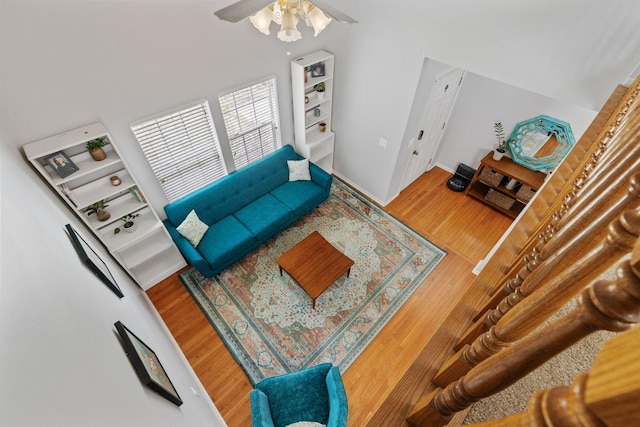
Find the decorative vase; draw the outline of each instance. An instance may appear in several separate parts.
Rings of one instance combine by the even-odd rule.
[[[96,148],[98,149],[89,150],[89,152],[92,158],[96,161],[100,161],[104,160],[107,156],[106,152],[101,148]]]
[[[499,152],[501,151],[494,150],[493,153],[493,159],[497,161],[501,160],[502,158],[505,154],[504,152]]]
[[[321,132],[325,132],[326,130],[326,123],[324,122],[320,122],[319,125],[319,131]]]
[[[133,233],[137,228],[136,223],[134,222],[128,222],[123,225],[124,230],[130,233]]]
[[[108,220],[110,217],[110,213],[107,211],[103,209],[98,209],[95,211],[97,220],[102,222]]]

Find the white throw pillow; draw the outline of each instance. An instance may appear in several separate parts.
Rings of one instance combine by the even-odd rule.
[[[188,240],[196,248],[200,241],[208,229],[208,225],[201,221],[193,209],[187,216],[185,220],[176,228],[178,232]]]
[[[301,421],[291,424],[290,424],[285,427],[326,427],[325,425],[320,423],[309,421]]]
[[[287,162],[289,170],[289,181],[307,180],[311,180],[309,168],[309,163],[308,159],[298,160],[299,161],[288,160]]]

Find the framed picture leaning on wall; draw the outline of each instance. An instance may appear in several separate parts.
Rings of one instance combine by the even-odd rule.
[[[84,264],[114,293],[121,299],[125,296],[117,284],[107,266],[104,262],[93,249],[77,232],[70,224],[66,224],[66,229],[72,243],[75,248],[78,255]]]
[[[126,327],[122,322],[118,321],[114,325],[122,340],[123,346],[141,381],[147,386],[171,402],[179,406],[183,403],[167,374],[153,350],[149,347]]]

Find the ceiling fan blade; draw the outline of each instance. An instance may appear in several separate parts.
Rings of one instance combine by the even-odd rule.
[[[220,19],[231,22],[236,23],[254,14],[269,5],[273,3],[274,0],[241,0],[213,13]]]
[[[312,4],[318,7],[326,14],[330,16],[340,22],[349,23],[357,23],[357,21],[344,13],[338,10],[322,1],[309,0]]]

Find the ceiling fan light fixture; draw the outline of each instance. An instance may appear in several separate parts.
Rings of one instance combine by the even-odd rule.
[[[270,34],[269,28],[272,20],[273,12],[269,7],[266,7],[261,10],[255,14],[250,16],[250,21],[257,30],[266,35]]]
[[[298,41],[301,37],[301,33],[297,28],[298,18],[287,8],[283,13],[281,30],[278,32],[277,36],[281,41],[288,42]]]
[[[307,24],[310,23],[314,30],[314,38],[324,30],[332,20],[325,15],[322,10],[308,2],[308,8],[306,12],[307,20]]]

